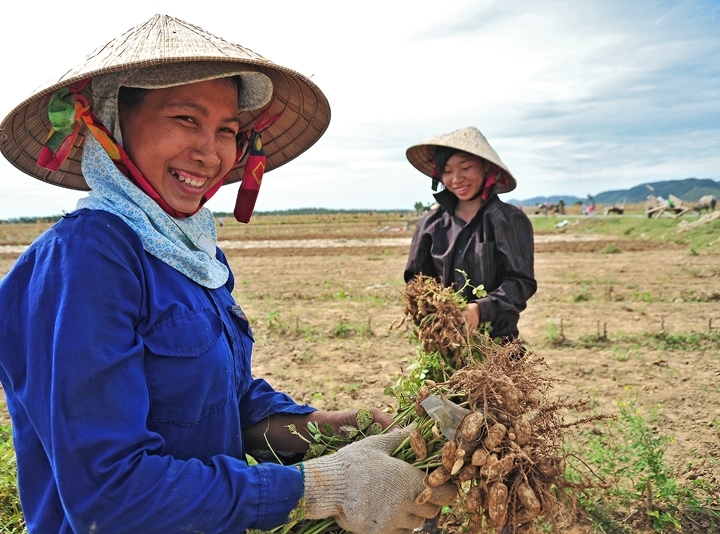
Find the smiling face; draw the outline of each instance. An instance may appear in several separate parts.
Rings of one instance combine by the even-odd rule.
[[[483,160],[477,156],[463,152],[459,152],[451,156],[446,163],[441,176],[442,182],[448,191],[454,193],[461,202],[465,202],[473,200],[477,197],[484,182],[485,176],[485,166]]]
[[[198,208],[204,194],[220,181],[234,166],[237,147],[236,136],[240,130],[237,87],[231,79],[219,79],[148,91],[136,105],[120,109],[119,116],[124,148],[133,162],[155,190],[169,206],[179,212],[194,213]]]

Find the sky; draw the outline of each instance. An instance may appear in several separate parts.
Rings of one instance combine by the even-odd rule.
[[[326,134],[306,153],[265,175],[255,210],[268,211],[316,207],[332,209],[412,209],[416,202],[432,203],[430,180],[406,161],[406,148],[437,135],[473,125],[481,130],[516,179],[519,187],[501,198],[514,201],[551,194],[584,197],[652,182],[693,177],[720,180],[720,0],[497,0],[367,0],[359,2],[277,0],[251,1],[124,0],[117,8],[95,15],[92,2],[63,8],[55,1],[14,2],[12,12],[4,10],[0,117],[4,117],[45,82],[75,66],[99,46],[159,13],[182,19],[311,78],[328,97],[333,115]],[[73,210],[84,193],[45,184],[18,171],[0,157],[0,219],[54,215]],[[206,205],[213,211],[232,211],[238,185],[224,186]]]

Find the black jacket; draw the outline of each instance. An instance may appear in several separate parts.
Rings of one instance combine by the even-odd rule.
[[[474,218],[468,223],[453,215],[453,203],[440,202],[447,207],[439,207],[427,214],[418,224],[414,234],[404,276],[406,283],[419,274],[432,276],[445,286],[453,284],[457,290],[465,284],[465,277],[455,269],[466,272],[472,286],[483,285],[488,295],[478,300],[472,293],[472,288],[466,288],[463,295],[469,302],[476,301],[480,307],[481,322],[491,322],[493,337],[517,337],[519,315],[526,307],[527,300],[536,292],[537,284],[534,275],[534,246],[532,225],[527,216],[517,207],[504,203],[496,196],[492,196],[480,209]]]

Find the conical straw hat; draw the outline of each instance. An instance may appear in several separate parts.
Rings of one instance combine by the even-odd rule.
[[[168,69],[166,65],[182,63],[203,74],[194,79],[171,79],[167,86],[238,74],[243,78],[243,87],[251,88],[250,95],[239,102],[244,129],[252,127],[260,115],[267,110],[267,117],[282,116],[262,132],[263,146],[267,159],[266,172],[284,164],[301,154],[316,142],[327,129],[330,118],[329,102],[319,88],[305,76],[270,61],[242,46],[230,43],[182,20],[163,15],[157,15],[91,53],[82,64],[44,86],[10,112],[0,124],[0,152],[18,169],[45,182],[76,190],[88,190],[80,167],[85,130],[81,131],[68,157],[55,173],[40,167],[36,163],[49,131],[48,107],[49,97],[55,90],[98,75],[148,67],[169,73],[170,78],[184,76],[172,72],[189,69]],[[242,180],[243,163],[228,176],[226,184]],[[91,83],[83,93],[93,103]]]
[[[516,188],[516,181],[508,169],[480,131],[473,126],[462,129],[430,138],[407,149],[406,156],[412,165],[426,175],[435,178],[440,178],[433,175],[433,158],[435,149],[440,146],[454,148],[480,157],[496,165],[505,171],[507,178],[506,185],[497,184],[496,193],[506,193]]]

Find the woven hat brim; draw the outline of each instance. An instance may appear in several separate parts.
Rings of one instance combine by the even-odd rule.
[[[220,62],[237,65],[240,70],[251,70],[263,74],[272,82],[273,92],[270,103],[260,109],[240,112],[243,129],[252,127],[260,115],[267,109],[269,118],[281,113],[280,118],[262,132],[263,145],[267,158],[265,172],[273,170],[299,156],[317,141],[327,129],[330,119],[330,107],[326,97],[316,85],[303,75],[265,59],[248,49],[226,42],[194,26],[170,17],[158,15],[91,54],[81,66],[63,75],[59,81],[48,84],[12,110],[0,124],[0,152],[19,170],[42,181],[74,190],[89,190],[81,171],[82,147],[86,131],[82,129],[68,157],[58,171],[52,172],[37,166],[36,162],[50,129],[47,109],[50,95],[57,89],[70,86],[95,75],[168,63],[203,62]],[[226,184],[242,180],[244,162],[229,174]],[[162,50],[163,39],[172,39],[174,56]],[[187,49],[177,50],[177,42],[188,45]],[[177,34],[188,33],[188,40]],[[124,38],[133,34],[132,43]]]
[[[507,177],[507,183],[504,185],[496,184],[496,193],[506,193],[515,189],[517,185],[515,178],[482,134],[476,128],[470,127],[434,137],[412,146],[406,150],[406,157],[413,166],[425,175],[433,178],[433,158],[436,147],[448,147],[463,151],[480,157],[496,165],[504,171]]]
[[[270,79],[247,64],[234,62],[230,63],[215,61],[209,62],[193,61],[178,63],[163,63],[137,69],[131,69],[113,74],[95,75],[92,85],[92,91],[97,98],[97,89],[95,81],[100,77],[116,76],[121,75],[122,86],[145,89],[161,89],[175,86],[227,77],[240,77],[242,81],[242,90],[238,97],[238,111],[256,110],[262,108],[269,103],[273,95],[273,87]]]

